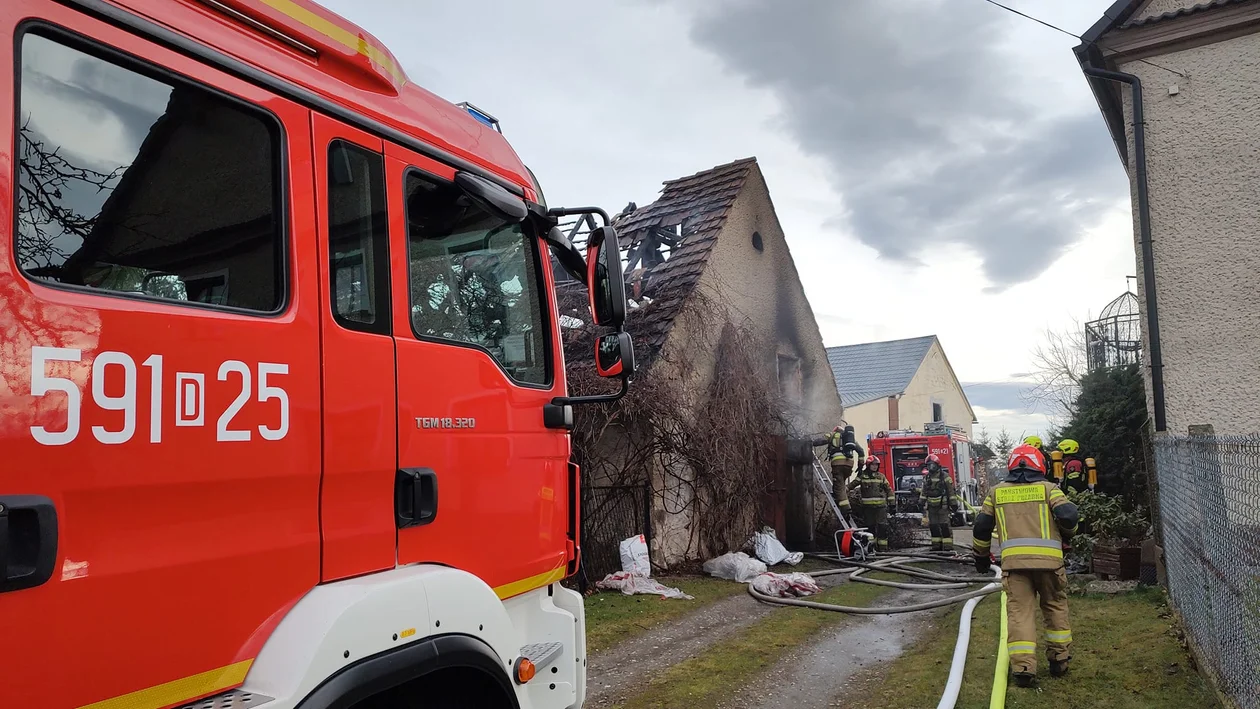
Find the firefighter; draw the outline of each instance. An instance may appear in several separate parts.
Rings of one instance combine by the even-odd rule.
[[[924,471],[925,475],[921,491],[924,501],[931,535],[932,551],[952,550],[953,544],[951,518],[951,512],[957,508],[953,481],[949,473],[940,463],[939,457],[935,454],[930,454],[926,460]]]
[[[1079,455],[1080,450],[1078,442],[1072,439],[1064,439],[1056,446],[1063,456],[1063,478],[1061,484],[1062,489],[1066,492],[1079,492],[1094,489],[1094,479],[1088,474],[1092,471],[1087,470],[1086,459]]]
[[[1017,686],[1030,687],[1036,683],[1036,606],[1040,605],[1046,630],[1045,638],[1051,676],[1060,677],[1068,672],[1072,636],[1069,621],[1063,546],[1077,530],[1078,510],[1059,488],[1045,477],[1045,460],[1035,446],[1021,445],[1012,450],[1008,462],[1008,476],[987,495],[973,528],[975,567],[980,574],[989,572],[991,543],[995,527],[1000,546],[1003,587],[1008,599],[1008,650],[1012,672]]]
[[[895,497],[891,486],[881,470],[881,462],[878,456],[871,455],[866,464],[860,468],[857,476],[848,486],[849,491],[859,490],[860,502],[859,520],[861,525],[873,532],[876,538],[877,551],[885,553],[889,548],[890,527],[888,523],[889,513],[895,510]]]

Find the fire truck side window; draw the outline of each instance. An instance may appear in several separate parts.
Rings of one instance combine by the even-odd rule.
[[[471,344],[486,350],[518,382],[543,385],[550,382],[549,349],[544,318],[541,270],[537,245],[525,224],[507,224],[480,209],[452,185],[433,181],[413,172],[406,177],[407,215],[410,261],[411,319],[416,336]]]
[[[279,311],[284,301],[279,164],[280,142],[278,123],[265,114],[213,92],[132,63],[105,59],[74,43],[30,32],[22,36],[18,118],[17,261],[27,276],[45,282],[155,298],[268,312]]]
[[[329,208],[332,306],[336,322],[349,329],[389,334],[389,309],[387,223],[384,183],[384,163],[382,155],[335,140],[329,147]]]

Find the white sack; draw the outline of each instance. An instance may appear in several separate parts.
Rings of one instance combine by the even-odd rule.
[[[753,545],[755,556],[769,566],[774,566],[782,562],[789,556],[789,552],[777,538],[773,530],[768,527],[754,534],[754,541]]]
[[[693,600],[693,597],[676,588],[667,587],[652,579],[623,571],[610,574],[600,581],[596,583],[596,587],[602,590],[618,590],[627,595],[641,594],[648,595],[656,595],[666,598]]]
[[[752,588],[763,594],[783,598],[798,597],[812,595],[818,593],[822,590],[813,578],[807,574],[802,573],[780,574],[768,572],[758,575],[752,582]]]
[[[702,569],[708,574],[715,577],[747,583],[758,575],[767,572],[767,567],[763,562],[752,558],[742,552],[735,552],[725,554],[704,563]]]
[[[643,535],[638,535],[622,541],[620,545],[620,555],[621,565],[624,572],[647,578],[651,575],[650,559],[647,545]]]
[[[791,552],[784,560],[784,562],[790,565],[797,565],[804,559],[804,552]]]

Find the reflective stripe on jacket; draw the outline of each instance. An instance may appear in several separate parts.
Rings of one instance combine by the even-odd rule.
[[[934,473],[930,473],[925,477],[921,493],[924,497],[928,508],[939,508],[948,507],[954,495],[952,480],[946,470],[942,469]]]
[[[1066,495],[1052,482],[1042,479],[1035,482],[1025,483],[1004,482],[997,485],[984,500],[981,513],[996,517],[996,532],[1000,548],[1001,567],[1005,570],[1030,569],[1056,569],[1063,566],[1063,538],[1051,510],[1068,502]]]
[[[849,490],[860,489],[861,504],[871,506],[892,504],[896,503],[892,488],[882,473],[863,469],[849,485]]]

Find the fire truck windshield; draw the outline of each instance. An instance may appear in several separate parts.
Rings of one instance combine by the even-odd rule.
[[[482,210],[453,186],[412,172],[407,178],[406,187],[410,269],[411,319],[416,336],[469,344],[485,350],[517,381],[532,384],[548,384],[551,376],[550,355],[544,307],[546,300],[538,243],[529,222],[507,223]]]

